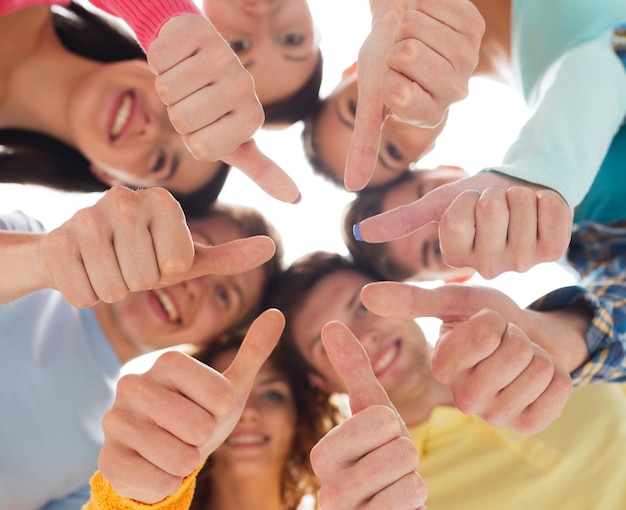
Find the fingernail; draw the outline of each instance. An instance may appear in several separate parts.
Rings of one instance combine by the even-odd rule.
[[[302,198],[302,195],[299,191],[298,196],[292,203],[294,204],[297,204],[301,202]]]
[[[353,225],[353,234],[354,238],[358,241],[363,241],[363,239],[360,233],[360,224],[358,223]]]
[[[475,192],[479,194],[479,196],[482,195],[483,191],[479,189],[472,189],[468,191],[470,191]]]

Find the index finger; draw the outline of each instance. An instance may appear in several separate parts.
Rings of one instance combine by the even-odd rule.
[[[223,374],[232,384],[238,397],[243,400],[248,396],[258,372],[276,346],[285,326],[285,319],[282,313],[276,309],[268,309],[255,319],[248,331],[233,361]]]
[[[233,152],[221,158],[224,162],[241,170],[261,188],[272,197],[287,203],[299,203],[301,196],[300,192],[296,184],[286,172],[260,150],[253,139],[250,139]]]
[[[382,100],[378,101],[374,98],[367,97],[367,95],[359,93],[358,106],[356,112],[355,120],[351,142],[347,153],[344,180],[345,187],[350,191],[359,191],[367,185],[373,175],[378,155],[381,136],[381,131],[385,118],[384,108]]]
[[[371,366],[369,358],[363,347],[357,339],[345,325],[334,320],[325,325],[321,333],[322,341],[331,363],[348,388],[351,410],[355,413],[374,405],[385,405],[395,410],[386,392],[376,378]]]

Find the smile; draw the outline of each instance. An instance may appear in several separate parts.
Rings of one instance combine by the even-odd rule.
[[[394,361],[398,355],[399,349],[400,348],[399,341],[395,341],[381,356],[376,359],[372,366],[374,372],[377,377],[387,370]]]
[[[168,294],[160,289],[153,289],[153,292],[162,308],[165,313],[170,321],[176,323],[181,324],[181,317],[179,316],[177,308],[174,302]]]
[[[117,139],[124,130],[127,125],[131,115],[134,101],[134,92],[126,92],[124,95],[114,118],[110,131],[110,139],[113,140]]]

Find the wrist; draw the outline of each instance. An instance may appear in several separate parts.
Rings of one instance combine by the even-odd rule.
[[[529,319],[527,331],[530,339],[545,350],[551,355],[561,361],[570,374],[589,359],[589,354],[585,338],[585,334],[593,317],[593,310],[580,306],[552,311],[538,311],[527,309],[523,310]]]

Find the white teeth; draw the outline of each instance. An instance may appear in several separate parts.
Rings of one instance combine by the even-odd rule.
[[[258,444],[266,442],[265,441],[264,437],[259,435],[237,435],[239,436],[232,437],[227,440],[228,444],[235,445],[243,445]]]
[[[111,130],[111,137],[115,138],[119,135],[126,124],[129,118],[131,112],[133,101],[133,96],[130,92],[125,94],[123,98],[114,120]]]
[[[387,353],[378,360],[373,368],[376,375],[385,370],[393,360],[396,356],[398,348],[396,344],[395,346],[387,351]]]
[[[164,292],[159,289],[154,289],[154,293],[159,301],[162,307],[172,322],[179,322],[180,319],[178,315],[176,307],[174,303],[168,294]]]

